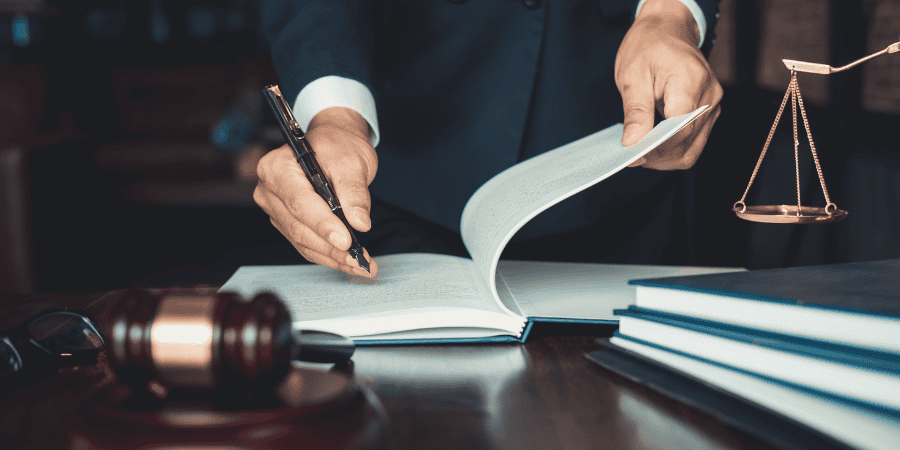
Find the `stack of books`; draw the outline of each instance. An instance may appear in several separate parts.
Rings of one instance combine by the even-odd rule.
[[[900,259],[842,264],[630,281],[637,290],[636,305],[615,312],[620,318],[619,330],[608,340],[611,346],[649,360],[810,427],[856,448],[900,448]]]

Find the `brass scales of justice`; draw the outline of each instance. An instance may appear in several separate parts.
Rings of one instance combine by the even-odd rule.
[[[791,70],[791,77],[789,85],[750,179],[741,199],[734,204],[732,209],[739,218],[751,221],[769,223],[786,223],[805,224],[838,222],[847,216],[847,212],[839,209],[830,199],[815,148],[798,83],[796,73],[803,72],[825,75],[843,71],[883,54],[900,52],[900,42],[897,42],[882,50],[841,67],[833,68],[829,65],[784,59],[783,61],[787,68]],[[797,191],[797,205],[766,205],[748,206],[745,202],[747,194],[755,179],[772,139],[789,97],[792,105],[794,150],[796,169]],[[810,146],[819,180],[823,191],[826,203],[825,207],[802,206],[800,200],[799,149],[797,110],[798,104]]]

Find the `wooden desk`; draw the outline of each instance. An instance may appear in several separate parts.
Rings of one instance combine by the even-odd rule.
[[[717,419],[604,370],[584,358],[583,353],[602,347],[590,336],[559,336],[542,335],[524,344],[444,345],[362,348],[353,356],[357,381],[376,393],[390,416],[389,435],[391,449],[469,449],[492,448],[527,449],[767,449],[776,447],[721,423]],[[59,449],[57,430],[64,428],[66,414],[79,402],[93,394],[113,377],[102,352],[99,363],[93,366],[65,371],[58,376],[3,395],[0,399],[0,434],[3,448]],[[0,295],[0,328],[42,309],[61,305],[86,309],[102,326],[106,312],[122,292],[116,291],[110,293],[53,295],[49,294]]]

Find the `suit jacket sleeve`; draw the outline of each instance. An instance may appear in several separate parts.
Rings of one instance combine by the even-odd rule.
[[[286,99],[294,99],[305,85],[321,77],[335,75],[359,81],[371,89],[373,72],[372,43],[375,14],[369,1],[353,0],[264,0],[261,4],[261,19],[264,33],[271,46],[272,61],[279,80],[280,87]]]

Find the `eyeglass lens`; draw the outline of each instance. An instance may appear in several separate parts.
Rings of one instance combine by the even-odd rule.
[[[21,358],[10,340],[4,336],[0,336],[0,374],[20,371],[22,367]]]
[[[100,350],[103,345],[103,341],[96,329],[88,319],[76,313],[64,311],[39,317],[27,325],[27,332],[34,341],[48,351],[55,354],[73,353],[85,351]]]

